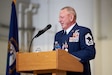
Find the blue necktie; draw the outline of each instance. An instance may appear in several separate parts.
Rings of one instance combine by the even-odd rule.
[[[67,33],[68,32],[64,31],[64,35],[67,35]]]

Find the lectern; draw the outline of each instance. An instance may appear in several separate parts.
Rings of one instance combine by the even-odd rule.
[[[20,52],[17,53],[16,58],[17,62],[16,60],[16,70],[21,73],[33,73],[35,75],[46,73],[51,73],[53,75],[66,75],[66,71],[77,72],[83,72],[83,66],[75,57],[64,50],[55,50],[55,51],[39,52],[35,53],[37,52],[29,52],[31,53],[26,52],[22,53]]]

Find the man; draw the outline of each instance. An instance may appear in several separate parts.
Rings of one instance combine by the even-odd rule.
[[[90,29],[85,27],[79,26],[76,22],[76,17],[77,19],[76,13],[74,9],[74,8],[68,6],[63,8],[62,8],[59,14],[59,21],[61,25],[63,30],[60,31],[56,33],[54,43],[54,50],[59,49],[59,48],[65,50],[76,57],[77,57],[77,58],[83,65],[84,69],[83,73],[73,72],[67,72],[67,75],[91,75],[90,66],[89,60],[90,62],[90,60],[95,58],[96,51],[95,50],[95,43],[94,43],[92,34]]]

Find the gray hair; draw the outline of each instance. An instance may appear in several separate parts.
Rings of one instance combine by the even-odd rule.
[[[69,12],[74,15],[74,19],[78,18],[77,17],[77,15],[75,9],[69,6],[65,6],[67,7],[64,7],[60,10],[64,10],[65,9]]]

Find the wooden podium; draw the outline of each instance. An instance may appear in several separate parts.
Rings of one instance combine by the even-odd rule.
[[[79,72],[83,72],[83,65],[73,56],[64,50],[55,50],[55,51],[39,52],[38,53],[34,52],[29,52],[31,53],[26,52],[24,53],[18,52],[16,56],[16,66],[17,72],[24,73],[33,73],[35,75],[46,73],[52,73],[52,75],[66,75],[66,71]]]

